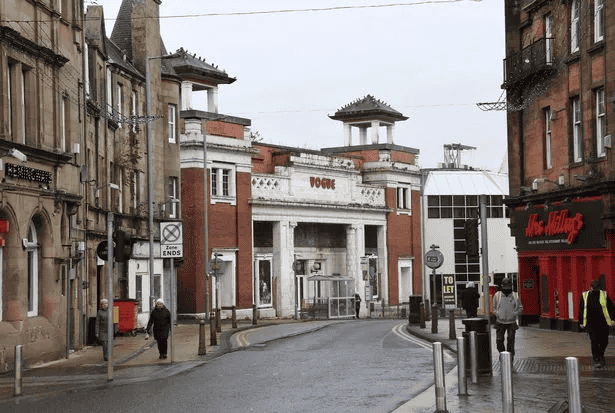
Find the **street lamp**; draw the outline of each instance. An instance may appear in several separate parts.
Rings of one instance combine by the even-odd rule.
[[[154,119],[151,118],[151,89],[150,84],[151,80],[150,67],[150,62],[155,59],[163,60],[177,57],[177,54],[171,54],[162,56],[150,57],[146,57],[145,61],[146,81],[145,85],[146,91],[146,118],[147,162],[148,184],[148,208],[149,256],[149,269],[150,287],[149,310],[151,313],[154,297],[154,224],[153,220],[154,214],[153,173],[152,158],[152,123]]]

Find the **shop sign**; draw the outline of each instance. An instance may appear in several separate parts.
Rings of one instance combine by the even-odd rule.
[[[5,171],[6,176],[12,178],[25,180],[47,184],[51,183],[51,173],[42,170],[26,167],[21,165],[11,164],[6,164]]]
[[[335,188],[335,179],[324,178],[316,177],[310,177],[310,183],[311,187],[321,188],[326,189],[330,189],[334,190]]]
[[[605,239],[602,221],[600,217],[603,211],[602,201],[585,202],[569,203],[564,206],[550,207],[548,211],[543,208],[531,208],[513,213],[512,219],[513,234],[516,238],[518,250],[562,249],[585,248],[604,248]]]

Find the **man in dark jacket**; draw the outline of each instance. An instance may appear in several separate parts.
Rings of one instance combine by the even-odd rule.
[[[607,296],[606,291],[600,290],[600,284],[599,280],[593,280],[591,284],[591,290],[583,292],[579,305],[579,323],[582,328],[586,328],[591,342],[591,349],[595,368],[601,368],[606,366],[606,361],[604,356],[608,343],[609,327],[615,325],[615,309],[611,300]]]
[[[99,343],[101,343],[103,351],[103,357],[104,361],[108,361],[109,354],[108,327],[108,299],[101,299],[100,303],[100,307],[97,313],[95,325],[95,335]]]
[[[153,326],[153,334],[154,338],[157,342],[159,353],[159,359],[167,359],[167,341],[171,325],[171,315],[168,309],[166,308],[162,299],[157,299],[154,310],[150,312],[150,317],[147,325],[146,332],[148,334],[145,339],[149,338],[149,333]]]
[[[473,318],[477,317],[477,311],[479,304],[479,300],[480,296],[475,287],[473,282],[468,282],[465,289],[461,294],[462,306],[466,312],[466,316],[469,318]]]

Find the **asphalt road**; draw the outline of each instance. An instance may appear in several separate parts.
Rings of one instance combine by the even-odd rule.
[[[390,412],[433,384],[433,362],[431,346],[403,333],[401,320],[360,320],[333,324],[311,333],[278,340],[232,352],[185,373],[176,376],[123,386],[116,386],[65,393],[44,400],[23,402],[8,408],[17,412],[242,412]],[[445,357],[446,372],[455,367],[453,358]]]

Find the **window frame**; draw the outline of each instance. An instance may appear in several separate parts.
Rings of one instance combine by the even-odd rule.
[[[604,102],[605,95],[605,91],[603,87],[601,87],[594,90],[595,102],[595,120],[596,152],[596,157],[604,157],[606,153],[604,145],[604,138],[606,135],[606,119],[605,100]]]
[[[582,129],[582,121],[581,102],[579,96],[571,97],[571,114],[572,148],[573,163],[578,163],[582,162],[583,158],[583,149],[582,142],[583,138]]]
[[[28,229],[27,244],[25,248],[27,255],[27,305],[27,317],[36,317],[39,313],[39,297],[40,293],[39,288],[39,256],[38,235],[36,227],[33,221],[31,221]]]
[[[552,26],[553,17],[551,13],[547,13],[544,17],[544,26],[545,48],[545,57],[547,66],[553,64],[553,32],[552,34],[553,24]]]
[[[171,202],[174,200],[179,200],[179,182],[178,177],[174,176],[169,176],[168,179],[168,189],[167,187],[168,192],[169,202],[170,203],[169,208],[168,217],[173,219],[178,218],[178,206],[177,202]]]
[[[176,143],[177,139],[177,118],[176,120],[177,112],[177,105],[170,103],[168,105],[167,117],[168,125],[168,139],[169,143]]]
[[[594,43],[600,42],[600,41],[604,40],[605,28],[605,19],[604,0],[594,0]]]
[[[552,120],[553,116],[550,107],[543,109],[544,128],[543,133],[544,157],[544,165],[545,169],[549,169],[553,168],[552,138]]]
[[[580,0],[572,0],[570,8],[570,51],[572,54],[577,53],[580,49]]]
[[[236,164],[215,163],[210,166],[210,177],[209,181],[210,187],[210,203],[214,204],[219,202],[224,203],[229,203],[232,205],[236,205]]]

